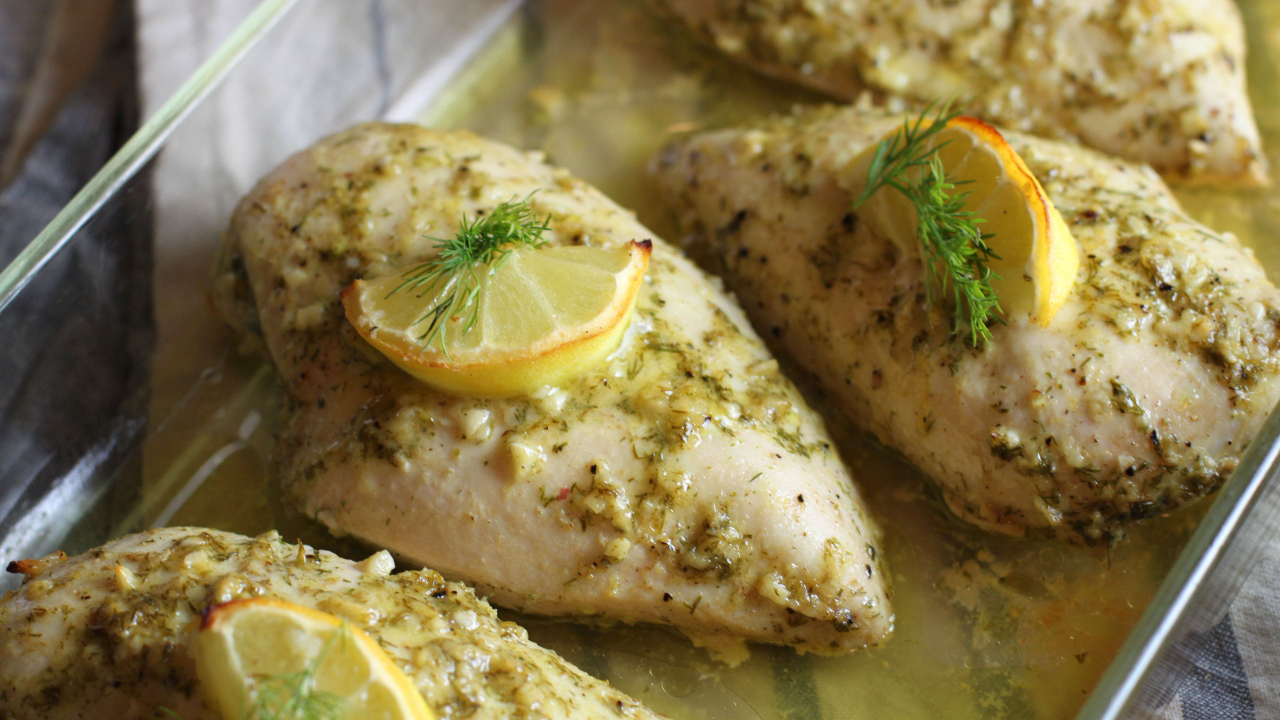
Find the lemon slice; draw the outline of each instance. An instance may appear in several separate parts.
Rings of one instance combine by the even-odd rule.
[[[996,129],[974,117],[958,116],[929,140],[929,148],[941,146],[937,153],[949,178],[957,184],[955,192],[968,193],[964,207],[984,220],[978,227],[983,234],[992,236],[985,241],[998,257],[987,264],[1000,279],[991,281],[1008,318],[1025,312],[1033,322],[1046,327],[1068,298],[1079,266],[1078,247],[1068,228],[1044,190],[1020,157]],[[885,186],[870,197],[858,210],[858,215],[910,257],[920,256],[920,245],[917,235],[917,214],[911,202],[896,189]],[[874,149],[874,144],[853,163],[850,178],[864,185]],[[862,187],[850,187],[856,197]]]
[[[320,709],[337,706],[341,717],[395,720],[432,720],[434,716],[413,684],[366,633],[332,615],[276,599],[257,598],[232,601],[210,609],[194,644],[196,667],[204,691],[225,720],[281,716],[286,702],[302,709],[287,717],[324,716]],[[301,684],[308,688],[298,694]]]
[[[632,242],[623,248],[552,246],[514,249],[497,270],[480,269],[478,319],[468,332],[465,317],[446,318],[443,339],[447,356],[436,342],[425,348],[420,339],[430,326],[422,314],[436,304],[434,295],[422,295],[414,291],[393,292],[405,281],[402,271],[370,281],[358,280],[341,293],[347,318],[365,340],[409,374],[438,389],[455,394],[485,397],[504,397],[531,393],[546,385],[556,385],[595,366],[617,348],[628,325],[651,252],[651,242]]]

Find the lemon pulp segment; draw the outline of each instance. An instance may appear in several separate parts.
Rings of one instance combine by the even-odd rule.
[[[437,304],[443,287],[424,286],[419,290],[395,291],[404,281],[404,272],[352,284],[341,294],[347,317],[362,337],[406,372],[437,389],[456,394],[486,397],[502,397],[531,393],[546,385],[557,385],[591,368],[617,349],[629,322],[651,251],[651,242],[632,242],[625,247],[561,246],[516,249],[496,268],[478,267],[478,314],[468,330],[469,316],[445,318],[442,339],[424,347],[422,339],[431,325],[425,311]]]
[[[269,711],[259,690],[273,683],[287,688],[290,677],[305,672],[314,677],[314,692],[327,694],[341,705],[344,717],[389,720],[432,720],[434,716],[415,686],[366,633],[332,615],[280,600],[261,598],[232,601],[210,609],[194,645],[196,665],[203,690],[225,720],[259,716],[254,711]]]
[[[1047,326],[1068,298],[1079,266],[1078,247],[1062,217],[1022,159],[995,129],[975,117],[959,116],[929,140],[929,149],[935,148],[949,179],[956,184],[954,192],[967,193],[964,208],[983,220],[977,227],[997,257],[987,264],[999,278],[991,281],[1006,317],[1024,314],[1041,326]],[[918,216],[911,202],[895,188],[885,187],[870,196],[857,213],[910,258],[921,255],[917,234]],[[852,183],[865,183],[874,145],[853,162]],[[856,195],[862,187],[849,188]]]

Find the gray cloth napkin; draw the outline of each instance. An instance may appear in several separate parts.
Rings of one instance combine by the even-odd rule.
[[[0,516],[1,558],[38,556],[68,535],[81,510],[50,501],[60,490],[101,498],[117,478],[124,458],[141,433],[151,345],[150,240],[145,183],[138,182],[131,191],[112,202],[53,259],[0,316]],[[8,265],[136,129],[137,93],[131,7],[121,2],[107,50],[87,77],[75,85],[26,157],[13,183],[0,190],[0,266]],[[54,3],[0,0],[0,151],[9,146],[28,100],[47,88],[36,86],[43,38],[55,11]],[[105,540],[103,523],[88,539]]]
[[[427,95],[451,69],[437,64],[509,8],[509,0],[470,0],[466,4],[441,0],[304,0],[277,32],[315,37],[311,43],[291,42],[287,46],[312,48],[304,57],[280,58],[270,38],[177,133],[156,167],[157,258],[156,291],[160,339],[157,366],[190,368],[175,375],[190,378],[226,345],[227,341],[203,307],[203,298],[190,290],[203,280],[214,247],[235,202],[257,178],[289,154],[358,118],[396,116],[396,100],[413,91]],[[1192,720],[1280,717],[1280,547],[1268,553],[1238,597],[1229,615],[1186,654],[1177,691],[1168,694],[1148,717]],[[143,92],[147,114],[154,111],[256,4],[253,0],[137,0]],[[434,79],[403,76],[385,61],[389,51],[421,58],[420,67],[434,68]],[[289,99],[327,92],[346,101],[321,112],[304,111]],[[159,412],[170,405],[185,388],[156,381],[152,406]]]
[[[1280,718],[1280,549],[1273,544],[1264,554],[1234,600],[1227,616],[1207,633],[1197,637],[1180,660],[1160,669],[1165,672],[1176,672],[1177,689],[1158,711],[1149,716],[1163,720],[1243,720]]]

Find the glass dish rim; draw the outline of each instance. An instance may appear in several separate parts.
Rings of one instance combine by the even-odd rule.
[[[272,27],[296,4],[299,0],[262,0],[218,48],[130,138],[40,232],[0,273],[0,312],[4,311],[30,281],[99,209],[155,156],[175,129],[226,76]]]
[[[1230,558],[1251,557],[1275,534],[1280,523],[1263,523],[1257,516],[1273,502],[1280,502],[1280,485],[1271,481],[1280,469],[1280,405],[1269,416],[1227,483],[1218,491],[1206,513],[1108,667],[1077,714],[1075,720],[1118,720],[1132,707],[1162,656],[1184,636],[1193,607],[1218,619],[1234,594],[1212,589],[1224,574],[1234,589],[1250,563],[1229,562]],[[262,0],[219,47],[131,137],[18,255],[0,273],[0,313],[5,312],[9,305],[78,231],[161,150],[171,134],[268,32],[298,4],[298,0]],[[446,69],[450,76],[462,69],[460,65]],[[1261,529],[1245,527],[1252,520]],[[526,0],[516,0],[511,7],[523,5]],[[433,86],[438,86],[443,78],[433,78]]]

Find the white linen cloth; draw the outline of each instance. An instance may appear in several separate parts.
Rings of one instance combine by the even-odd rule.
[[[264,174],[293,153],[351,124],[353,118],[411,120],[392,103],[409,95],[430,94],[448,75],[445,60],[460,56],[459,49],[484,38],[487,29],[510,13],[512,0],[413,0],[301,0],[215,91],[176,131],[155,163],[153,184],[156,220],[155,292],[158,336],[152,392],[152,426],[163,421],[202,370],[210,366],[228,345],[224,331],[208,311],[203,291],[218,241],[239,198]],[[257,0],[136,0],[144,118],[150,116],[220,45],[257,4]],[[435,83],[418,71],[405,68],[436,68]],[[403,61],[392,65],[385,61],[391,52]]]

